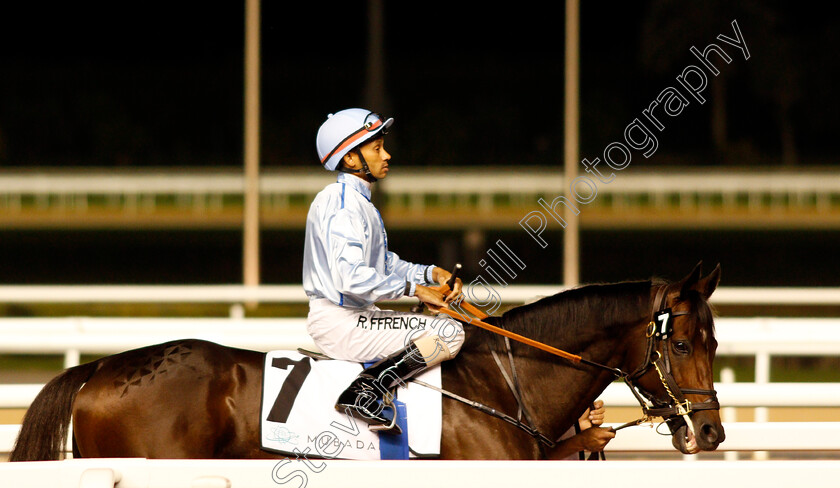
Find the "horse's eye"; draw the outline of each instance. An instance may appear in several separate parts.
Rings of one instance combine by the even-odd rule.
[[[673,341],[673,347],[674,351],[679,354],[686,355],[691,352],[691,348],[690,344],[684,341]]]

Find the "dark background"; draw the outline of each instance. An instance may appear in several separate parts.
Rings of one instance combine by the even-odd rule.
[[[239,167],[242,163],[244,2],[87,2],[83,5],[33,0],[0,6],[0,167]],[[634,158],[632,167],[730,167],[806,169],[836,165],[839,98],[836,94],[838,19],[809,2],[656,2],[581,2],[581,157],[596,157],[665,88],[688,64],[698,64],[688,49],[717,42],[734,58],[711,83],[706,104],[692,103],[658,135],[659,149],[650,159]],[[563,169],[564,5],[527,2],[497,8],[474,2],[384,2],[384,107],[370,107],[397,119],[389,141],[394,166],[545,166]],[[262,168],[317,165],[313,136],[328,112],[365,104],[368,2],[333,3],[262,1]],[[237,232],[0,231],[0,283],[144,282],[224,283],[241,281],[241,235]],[[677,279],[699,260],[723,263],[725,285],[836,285],[840,262],[834,256],[840,233],[821,231],[695,231],[583,232],[582,281],[605,281],[663,276]],[[299,282],[302,232],[262,232],[262,274],[264,282]],[[539,251],[521,233],[498,234],[530,264],[520,283],[558,283],[561,279],[562,247]],[[442,253],[410,232],[391,232],[392,247],[407,259],[436,263]],[[736,19],[749,48],[751,59],[714,38],[720,33],[733,37],[731,22]],[[432,242],[452,236],[424,234]]]

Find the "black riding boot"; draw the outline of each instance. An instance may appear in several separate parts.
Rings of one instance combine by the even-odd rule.
[[[389,391],[403,382],[413,377],[426,368],[427,364],[417,347],[413,343],[407,347],[381,360],[364,370],[339,397],[335,406],[337,410],[343,412],[348,409],[353,417],[358,418],[372,425],[389,425],[392,421],[382,416],[384,397]]]

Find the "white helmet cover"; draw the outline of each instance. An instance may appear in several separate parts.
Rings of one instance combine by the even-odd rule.
[[[377,136],[381,132],[386,132],[394,122],[393,118],[384,119],[379,115],[368,110],[357,108],[352,108],[328,115],[327,119],[319,128],[316,139],[316,146],[319,158],[321,162],[327,170],[334,171],[345,154],[362,143]]]

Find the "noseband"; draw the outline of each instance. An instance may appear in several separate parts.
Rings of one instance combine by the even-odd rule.
[[[670,351],[674,317],[690,314],[687,312],[674,312],[667,306],[665,293],[667,286],[663,284],[657,291],[646,335],[647,339],[646,354],[641,364],[632,373],[621,376],[641,405],[645,418],[624,425],[627,426],[643,422],[654,417],[663,417],[673,433],[676,428],[676,417],[681,415],[688,429],[692,429],[692,424],[689,420],[689,416],[693,411],[708,410],[719,410],[720,406],[714,390],[690,388],[680,388],[673,376],[671,370]],[[635,382],[648,372],[653,367],[670,399],[666,403],[641,387]],[[710,396],[705,401],[692,403],[685,398],[686,394],[705,395]]]

